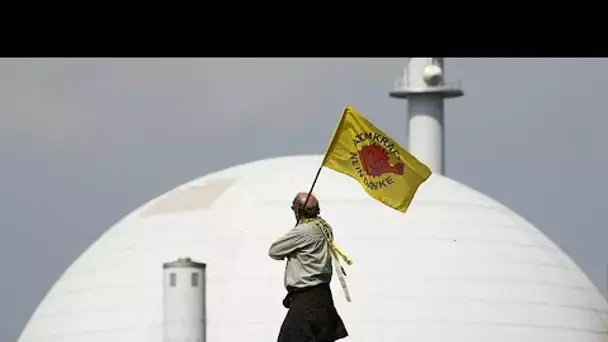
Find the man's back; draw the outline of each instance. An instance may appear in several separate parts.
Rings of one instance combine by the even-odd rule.
[[[333,232],[331,227],[321,217],[313,219],[306,219],[272,244],[269,251],[270,257],[276,260],[280,260],[287,258],[284,283],[285,287],[302,288],[330,282],[332,275],[332,257],[329,245],[321,227],[324,227],[330,239],[333,239]]]
[[[334,305],[330,284],[332,276],[332,263],[339,261],[332,258],[337,248],[333,243],[333,232],[330,226],[319,216],[320,208],[314,195],[301,192],[297,194],[292,203],[292,209],[298,224],[270,246],[269,253],[270,257],[276,260],[287,259],[284,283],[287,290],[286,296],[283,300],[283,306],[289,309],[279,333],[277,342],[304,342],[317,341],[329,342],[339,340],[349,335]]]

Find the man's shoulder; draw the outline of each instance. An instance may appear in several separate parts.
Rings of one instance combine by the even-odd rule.
[[[321,227],[325,227],[331,229],[331,227],[328,222],[324,219],[320,217],[316,217],[318,218],[304,220],[304,221],[298,224],[294,229],[297,229],[304,232],[305,231],[312,231],[317,232]]]
[[[294,230],[302,232],[308,231],[315,228],[316,227],[314,222],[313,221],[305,220],[305,221],[298,223],[294,228]]]

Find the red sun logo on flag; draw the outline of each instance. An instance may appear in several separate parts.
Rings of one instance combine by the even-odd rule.
[[[403,175],[404,169],[403,163],[398,163],[391,165],[389,157],[384,148],[376,144],[370,144],[358,151],[360,161],[363,171],[372,177],[377,177],[389,173],[400,175]]]

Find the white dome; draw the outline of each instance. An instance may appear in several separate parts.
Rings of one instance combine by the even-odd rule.
[[[353,302],[347,304],[336,277],[332,283],[336,304],[351,336],[344,341],[465,341],[470,342],[531,341],[606,341],[608,337],[608,304],[574,262],[536,228],[499,203],[446,177],[434,174],[421,188],[406,216],[370,198],[355,181],[324,168],[316,187],[323,216],[332,224],[338,244],[356,263],[346,269]],[[281,304],[285,292],[282,281],[284,264],[270,259],[267,254],[270,243],[294,225],[289,203],[297,191],[308,190],[321,161],[321,156],[296,156],[265,160],[242,165],[211,174],[179,187],[137,209],[109,230],[75,261],[56,283],[34,313],[20,338],[19,342],[161,342],[162,263],[184,256],[207,263],[207,342],[266,342],[275,340],[286,311]]]

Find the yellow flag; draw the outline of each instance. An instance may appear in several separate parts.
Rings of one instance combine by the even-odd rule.
[[[425,165],[369,121],[361,114],[348,105],[344,110],[326,152],[322,165],[357,180],[369,195],[379,201],[401,212],[406,212],[418,188],[431,174],[431,170]]]

